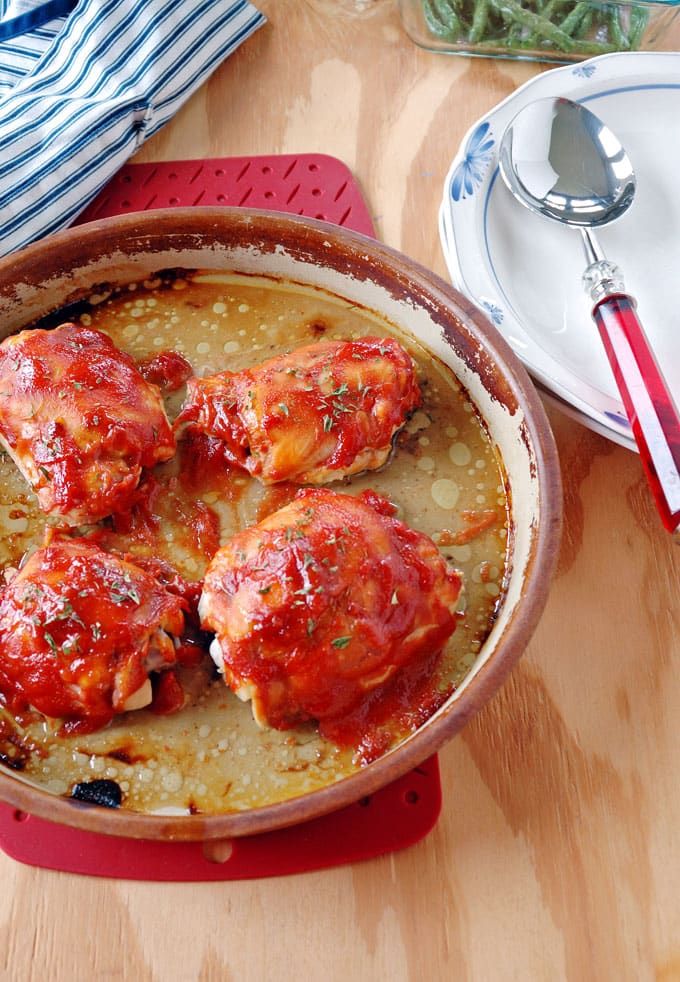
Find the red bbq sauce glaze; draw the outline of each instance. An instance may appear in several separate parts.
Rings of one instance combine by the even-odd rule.
[[[214,510],[199,498],[186,493],[181,477],[171,477],[160,480],[150,473],[145,475],[133,499],[133,504],[129,511],[112,516],[111,521],[97,532],[98,540],[104,547],[119,551],[131,550],[135,555],[170,560],[172,554],[183,553],[190,555],[205,565],[218,549],[220,540],[220,521]],[[168,544],[167,531],[172,528],[172,541]]]
[[[169,669],[156,675],[152,681],[153,695],[151,710],[158,715],[171,715],[183,708],[185,704],[185,692],[174,670]]]
[[[178,444],[179,478],[185,493],[194,497],[207,492],[217,492],[228,500],[233,500],[243,492],[244,478],[243,472],[234,470],[226,454],[223,441],[198,432],[186,431]]]
[[[188,381],[186,401],[174,424],[177,431],[200,432],[221,440],[227,460],[268,484],[293,480],[299,483],[322,483],[382,465],[388,459],[394,435],[422,400],[413,360],[394,338],[368,338],[351,341],[323,341],[301,347],[238,373],[225,372],[205,378],[193,378]]]
[[[90,523],[128,507],[143,470],[173,456],[176,443],[157,387],[144,380],[131,357],[117,348],[108,336],[96,330],[68,323],[51,330],[31,329],[6,338],[0,346],[0,434],[11,455],[36,493],[41,509],[74,525]]]
[[[337,745],[354,749],[354,762],[364,765],[380,757],[394,744],[395,740],[418,729],[444,704],[455,688],[453,682],[443,688],[439,682],[436,670],[442,656],[442,651],[434,651],[402,667],[397,675],[371,694],[359,705],[342,717],[320,721],[319,732]]]
[[[394,518],[394,506],[370,490],[356,497],[324,489],[305,489],[289,504],[233,538],[217,554],[207,571],[199,610],[204,628],[215,632],[227,682],[237,692],[252,698],[254,717],[263,724],[283,730],[308,720],[319,721],[321,731],[356,746],[366,727],[374,729],[391,714],[403,716],[421,711],[411,703],[416,680],[429,674],[432,655],[439,653],[457,625],[456,606],[461,584],[460,574],[449,569],[431,539]],[[368,712],[370,699],[408,666],[413,666],[400,689],[392,690],[392,702]],[[420,704],[432,697],[422,692],[416,697]]]
[[[101,550],[94,542],[81,538],[68,539],[48,532],[44,546],[36,551],[0,595],[0,696],[11,709],[22,713],[31,707],[47,717],[62,720],[62,732],[90,732],[100,728],[125,708],[128,698],[145,684],[151,667],[161,670],[177,662],[172,637],[183,634],[185,601],[162,586],[152,575],[124,559]]]
[[[159,387],[161,391],[169,393],[178,390],[193,374],[193,369],[190,363],[181,353],[171,350],[166,350],[142,360],[137,363],[138,369],[145,380]]]

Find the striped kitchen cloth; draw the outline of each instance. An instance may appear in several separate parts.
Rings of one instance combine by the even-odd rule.
[[[72,222],[104,185],[135,151],[165,124],[219,64],[266,20],[248,0],[4,0],[0,0],[0,255],[5,255]]]

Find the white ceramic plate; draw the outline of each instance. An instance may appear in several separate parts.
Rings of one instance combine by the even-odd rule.
[[[586,104],[617,134],[631,158],[638,180],[636,197],[628,213],[597,235],[608,258],[621,267],[628,292],[637,298],[639,315],[671,390],[680,404],[680,95],[680,53],[615,53],[543,73],[520,88],[470,128],[447,175],[439,218],[442,245],[453,284],[482,308],[516,351],[540,387],[567,406],[586,425],[634,451],[636,447],[597,330],[590,316],[590,301],[580,285],[585,262],[579,233],[531,213],[513,198],[500,179],[497,164],[499,142],[508,123],[523,106],[537,98],[562,95]]]

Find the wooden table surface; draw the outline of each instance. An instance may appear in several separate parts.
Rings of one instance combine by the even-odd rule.
[[[166,884],[83,877],[28,867],[0,854],[0,979],[281,980],[322,977],[333,980],[613,980],[680,979],[680,610],[680,549],[660,527],[637,457],[550,409],[561,459],[565,494],[565,529],[558,570],[544,616],[525,654],[498,696],[439,754],[444,805],[435,829],[410,849],[348,866],[297,876],[235,882]],[[316,151],[336,156],[350,167],[362,189],[381,239],[446,277],[437,229],[437,210],[447,168],[466,130],[478,117],[547,66],[435,55],[419,49],[404,35],[394,0],[259,0],[269,22],[229,58],[168,126],[140,151],[138,161]]]

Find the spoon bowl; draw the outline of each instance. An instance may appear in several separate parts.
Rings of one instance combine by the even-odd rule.
[[[606,259],[593,230],[620,218],[633,204],[636,186],[633,166],[618,138],[595,114],[582,105],[562,97],[538,100],[525,106],[509,124],[500,143],[499,168],[502,179],[515,198],[534,213],[580,230],[587,264],[582,281],[593,302],[592,315],[600,333],[663,524],[667,530],[676,533],[680,526],[680,415],[637,316],[635,299],[626,293],[620,269]]]
[[[502,140],[499,157],[499,168],[504,181],[516,198],[536,213],[574,227],[597,228],[608,224],[627,212],[635,197],[636,181],[632,163],[615,134],[594,114],[583,105],[564,98],[548,98],[529,104],[509,125]]]

